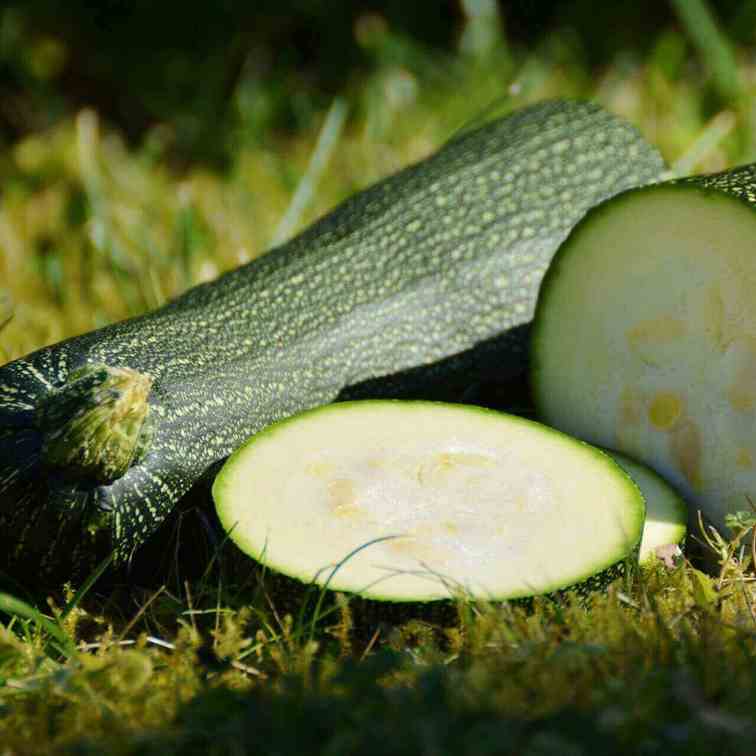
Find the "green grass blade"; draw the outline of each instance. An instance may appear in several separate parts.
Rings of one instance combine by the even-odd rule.
[[[0,290],[0,331],[10,322],[13,316],[13,303],[9,293],[3,290]]]
[[[11,321],[13,317],[13,313],[14,309],[12,300],[9,294],[3,290],[0,290],[0,334]],[[6,354],[1,345],[0,346],[0,360],[8,359]]]
[[[70,613],[70,612],[78,606],[83,598],[88,592],[94,584],[112,563],[114,558],[114,553],[112,553],[99,563],[76,592],[72,598],[67,604],[62,613],[60,619],[61,623]]]
[[[7,593],[0,593],[0,611],[22,619],[30,620],[35,623],[58,643],[60,649],[65,656],[71,657],[76,654],[75,644],[56,621],[52,620],[44,615],[31,605]]]
[[[735,129],[737,125],[737,117],[731,110],[724,110],[717,114],[705,127],[681,157],[672,164],[672,173],[674,177],[682,177],[690,175],[695,171],[697,166],[701,165],[713,152],[719,148],[725,140]]]
[[[375,538],[359,546],[351,551],[336,564],[332,569],[321,589],[316,603],[310,629],[310,641],[314,638],[317,625],[324,615],[321,611],[323,601],[332,580],[343,566],[354,557],[365,549],[375,544],[397,538],[397,535],[389,535]]]
[[[742,90],[735,54],[729,41],[719,26],[714,15],[705,0],[671,0],[671,4],[690,39],[698,50],[705,64],[710,70],[715,88],[720,96],[726,101],[731,102],[740,97]]]
[[[317,186],[330,160],[332,154],[339,140],[347,116],[348,106],[343,99],[337,98],[333,102],[327,114],[319,135],[318,140],[308,165],[287,208],[272,237],[272,245],[275,246],[287,240],[299,225],[303,214],[313,197]]]

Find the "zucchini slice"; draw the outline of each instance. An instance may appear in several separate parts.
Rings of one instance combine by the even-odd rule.
[[[636,485],[606,454],[539,423],[477,407],[426,402],[384,400],[338,403],[296,415],[257,434],[229,458],[214,483],[213,494],[221,523],[241,550],[283,575],[376,600],[425,602],[461,594],[481,600],[500,600],[552,593],[571,587],[585,591],[603,586],[623,571],[627,560],[636,557],[645,515],[644,499]]]
[[[590,211],[560,248],[539,293],[532,338],[532,387],[538,414],[546,422],[594,444],[620,450],[652,467],[677,488],[693,509],[698,509],[724,533],[726,514],[747,509],[756,498],[756,369],[756,167],[748,166],[731,171],[628,191]]]
[[[683,545],[687,531],[687,505],[678,492],[659,475],[647,466],[639,463],[620,453],[609,450],[610,455],[615,461],[634,481],[640,489],[646,504],[646,516],[638,561],[642,564],[650,564],[655,557],[664,558],[661,555],[666,547]]]

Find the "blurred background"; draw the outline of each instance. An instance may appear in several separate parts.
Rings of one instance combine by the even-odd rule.
[[[248,260],[285,239],[351,193],[429,152],[487,111],[501,113],[550,96],[588,97],[631,120],[663,153],[677,174],[716,170],[756,159],[756,0],[641,0],[626,4],[573,1],[421,0],[216,0],[209,2],[126,0],[10,0],[0,8],[0,363],[65,337],[156,307],[191,285]]]

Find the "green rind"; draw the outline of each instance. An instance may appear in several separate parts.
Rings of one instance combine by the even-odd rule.
[[[50,501],[59,496],[108,513],[119,561],[126,561],[153,532],[189,487],[251,434],[297,411],[330,402],[354,385],[470,352],[496,337],[498,365],[513,376],[522,372],[526,363],[522,330],[530,319],[541,276],[558,244],[590,206],[631,186],[657,180],[664,166],[658,153],[632,127],[593,104],[567,101],[542,103],[458,137],[434,155],[351,198],[292,241],[216,281],[195,288],[158,311],[41,350],[0,368],[0,531],[13,534],[11,544],[0,548],[0,570],[49,572],[58,560],[35,535]],[[32,424],[35,408],[82,366],[93,363],[130,368],[153,379],[149,402],[154,433],[145,456],[109,485],[81,481],[71,490],[43,467],[40,450],[43,440]]]
[[[267,440],[289,425],[318,414],[362,409],[367,406],[378,407],[385,405],[409,410],[413,407],[441,407],[462,413],[474,413],[486,418],[496,420],[504,417],[511,422],[535,428],[540,432],[556,437],[565,442],[579,447],[612,468],[614,473],[626,479],[629,488],[634,494],[634,502],[637,509],[637,537],[628,547],[627,552],[613,561],[598,565],[592,570],[566,585],[554,584],[537,593],[523,591],[504,596],[491,596],[475,597],[479,600],[496,602],[534,598],[536,596],[560,596],[572,591],[582,597],[604,588],[610,583],[625,574],[627,566],[637,564],[645,512],[645,502],[635,481],[604,451],[551,427],[532,420],[481,407],[468,405],[451,405],[439,402],[384,400],[367,400],[351,402],[343,402],[311,409],[273,424],[250,438],[231,455],[215,478],[212,491],[218,517],[223,527],[240,550],[267,568],[306,585],[312,585],[312,576],[294,574],[287,568],[266,561],[264,550],[258,550],[237,531],[224,496],[229,485],[228,479],[235,475],[235,464],[249,453],[257,443]],[[427,597],[418,596],[397,600],[396,597],[379,593],[354,593],[353,589],[340,585],[336,574],[328,586],[331,590],[358,595],[370,601],[393,603],[429,603],[446,600],[435,597],[429,601]],[[348,555],[337,555],[342,558]]]

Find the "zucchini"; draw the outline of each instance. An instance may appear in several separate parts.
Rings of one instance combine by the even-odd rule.
[[[609,450],[609,455],[634,481],[641,491],[646,503],[646,515],[638,561],[643,565],[649,565],[657,558],[669,561],[669,555],[681,555],[687,532],[687,505],[678,492],[659,475],[647,466],[639,463],[620,453]]]
[[[250,439],[229,458],[214,482],[213,494],[221,523],[241,550],[274,571],[299,580],[377,601],[424,602],[460,596],[493,601],[556,593],[571,588],[581,593],[600,587],[623,572],[627,560],[637,559],[646,509],[640,490],[607,454],[534,421],[468,405],[389,400],[336,403],[311,410],[275,424]]]
[[[548,423],[595,444],[615,448],[651,466],[684,495],[694,512],[696,508],[725,533],[727,514],[749,509],[756,496],[756,305],[753,294],[756,283],[756,166],[747,166],[718,174],[675,181],[626,192],[591,210],[574,229],[557,254],[539,295],[532,337],[532,385],[539,416]]]
[[[539,104],[455,138],[433,156],[357,194],[288,243],[213,282],[196,287],[160,310],[45,348],[0,368],[0,531],[10,538],[5,569],[16,569],[26,556],[37,574],[52,568],[61,552],[71,562],[91,551],[104,526],[110,529],[118,560],[123,561],[150,535],[194,482],[251,434],[302,409],[332,401],[351,385],[460,354],[499,334],[499,363],[516,374],[525,367],[520,326],[530,320],[540,279],[557,246],[589,206],[624,189],[657,179],[663,167],[659,154],[629,125],[590,103],[558,101]]]

